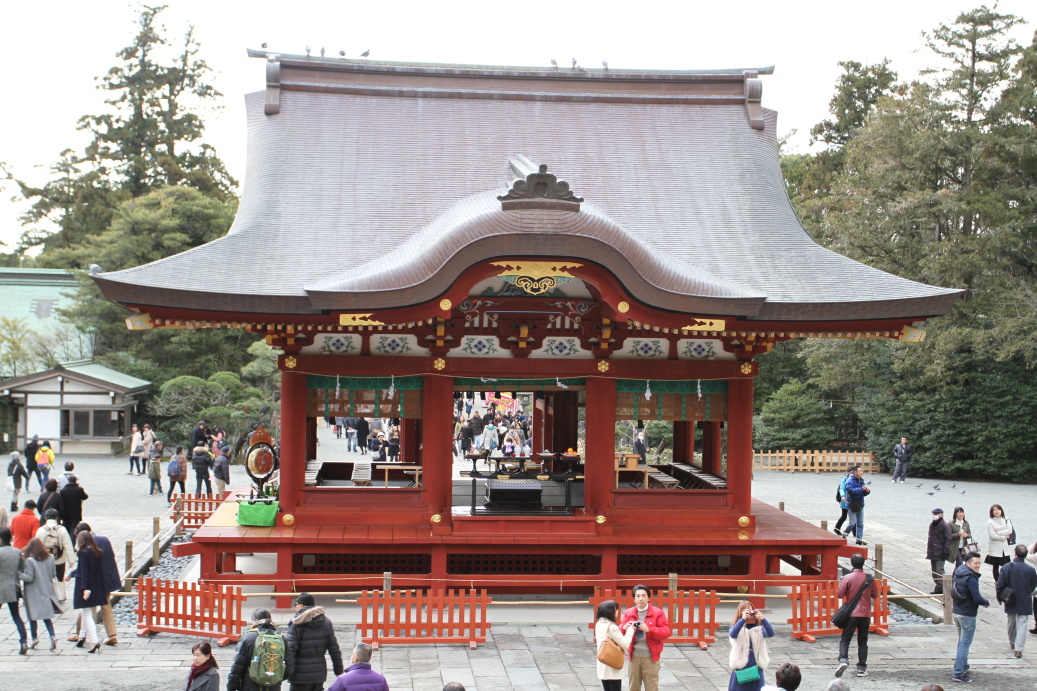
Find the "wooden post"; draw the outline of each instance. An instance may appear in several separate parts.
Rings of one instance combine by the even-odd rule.
[[[826,532],[828,531],[828,521],[823,519],[820,523],[820,525],[821,529]]]
[[[751,493],[753,454],[752,441],[753,393],[753,379],[748,377],[729,380],[728,385],[727,481],[732,503],[731,507],[736,515],[751,515]]]
[[[388,592],[392,590],[392,573],[388,571],[383,572],[383,591]]]
[[[883,560],[883,544],[875,544],[874,568],[877,574],[884,577]]]
[[[306,374],[282,371],[281,384],[280,492],[279,497],[282,513],[294,513],[300,503],[301,489],[305,479],[306,451]]]
[[[785,503],[784,501],[780,501],[778,507],[780,511],[784,512],[785,510]]]
[[[184,533],[183,516],[183,501],[182,496],[177,496],[174,502],[174,509],[173,513],[174,523],[176,527],[176,536],[179,537]]]
[[[588,378],[586,384],[586,421],[584,505],[587,513],[608,516],[608,508],[611,503],[614,476],[615,440],[615,419],[617,402],[616,383],[614,379],[596,378]]]
[[[158,565],[160,560],[160,553],[161,549],[160,540],[158,539],[161,532],[161,517],[153,517],[153,530],[152,553],[152,557],[151,562],[153,566]]]
[[[423,471],[422,476],[423,493],[429,512],[440,515],[442,519],[436,530],[444,530],[448,534],[451,523],[452,489],[452,425],[453,379],[441,376],[425,375],[423,382],[423,424],[421,429],[423,449],[422,454]],[[432,578],[444,578],[446,573],[434,574]]]
[[[953,622],[953,610],[952,612],[953,600],[951,596],[952,579],[950,574],[943,574],[941,578],[943,594],[943,612],[944,624],[948,624]]]
[[[125,541],[125,566],[124,571],[127,575],[123,582],[123,588],[128,589],[131,584],[130,576],[133,566],[133,541]]]
[[[675,595],[678,589],[678,574],[673,572],[669,573],[669,592],[671,595]]]

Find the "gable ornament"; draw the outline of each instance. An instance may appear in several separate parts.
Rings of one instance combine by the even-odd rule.
[[[584,201],[583,197],[578,197],[571,191],[567,182],[558,179],[556,175],[547,172],[547,164],[541,164],[538,171],[515,181],[508,193],[497,197],[502,203],[502,211],[515,210],[540,209],[570,211],[580,211],[580,203]]]

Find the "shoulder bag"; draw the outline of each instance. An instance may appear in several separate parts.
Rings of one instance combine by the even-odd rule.
[[[758,664],[754,664],[734,671],[735,677],[738,684],[744,684],[750,682],[759,680],[761,678],[760,669]],[[750,651],[753,651],[751,639],[747,639],[749,643]]]
[[[831,618],[831,622],[836,628],[843,629],[849,624],[853,612],[860,600],[863,593],[872,583],[874,579],[871,575],[865,575],[865,581],[855,596],[848,602],[843,604]]]
[[[1011,533],[1006,539],[1008,545],[1015,545],[1017,541],[1017,536],[1016,531],[1012,522],[1008,519],[1008,525],[1012,528]]]
[[[622,669],[624,665],[625,657],[623,649],[611,639],[606,629],[606,634],[598,648],[597,657],[598,661],[614,669]]]
[[[1015,594],[1013,588],[1011,587],[1012,577],[1011,565],[1009,564],[1001,569],[1001,573],[1008,573],[1008,577],[1006,578],[1007,584],[1004,588],[1001,589],[997,596],[998,602],[1009,607],[1014,606],[1015,602]]]

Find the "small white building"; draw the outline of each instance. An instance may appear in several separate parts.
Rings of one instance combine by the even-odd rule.
[[[48,370],[0,382],[0,395],[11,399],[18,410],[15,425],[15,449],[21,449],[34,434],[41,440],[49,440],[56,453],[110,455],[122,453],[129,437],[133,414],[138,402],[137,396],[150,388],[151,383],[87,360],[60,365]]]

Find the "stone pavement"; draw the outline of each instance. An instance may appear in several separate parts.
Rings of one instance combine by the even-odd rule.
[[[374,667],[386,674],[394,691],[438,691],[446,681],[459,680],[471,691],[515,689],[560,691],[602,688],[596,678],[589,608],[546,605],[490,608],[494,623],[487,643],[472,651],[461,645],[386,646],[375,654]],[[118,647],[105,647],[101,655],[89,655],[64,640],[74,620],[70,612],[55,621],[62,641],[56,654],[44,649],[19,657],[14,629],[4,608],[0,617],[0,673],[11,688],[19,690],[138,689],[182,689],[190,661],[190,647],[197,639],[167,633],[138,639],[132,629],[121,630]],[[891,625],[891,637],[870,636],[869,677],[846,677],[852,689],[914,690],[931,681],[950,687],[950,669],[957,639],[953,625]],[[78,459],[77,465],[90,498],[84,514],[97,530],[112,537],[117,550],[123,539],[149,539],[152,517],[166,510],[164,499],[148,496],[146,478],[126,476],[123,459]],[[919,500],[911,483],[875,492],[866,509],[866,540],[884,543],[886,571],[904,580],[926,586],[927,563],[919,553],[930,501]],[[1019,661],[1008,650],[1004,616],[996,606],[982,612],[970,662],[977,688],[1034,689],[1034,661],[1037,657],[1037,635]],[[723,629],[706,652],[694,646],[667,646],[663,656],[662,689],[727,689],[727,644]],[[770,600],[777,635],[769,643],[773,668],[785,660],[797,664],[804,670],[804,691],[823,690],[832,678],[839,640],[832,636],[811,644],[793,640],[785,621],[787,610],[782,600]],[[834,475],[757,473],[753,495],[774,503],[785,501],[787,510],[814,522],[834,518],[828,497]],[[969,483],[967,512],[982,526],[989,497],[999,497],[1010,517],[1023,511],[1022,496],[1032,496],[1032,486]],[[355,610],[330,598],[318,598],[336,624],[340,644],[346,652],[356,640]],[[234,653],[229,647],[215,652],[225,672]],[[1033,538],[1032,526],[1020,515],[1019,536]],[[291,613],[281,610],[274,617],[283,624]],[[872,489],[883,489],[880,475]],[[851,663],[856,659],[856,647],[851,648]],[[728,605],[720,617],[731,617]],[[271,605],[267,599],[253,606]]]

